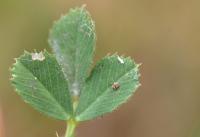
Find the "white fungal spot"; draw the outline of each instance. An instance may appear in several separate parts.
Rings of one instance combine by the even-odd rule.
[[[72,89],[72,93],[74,96],[78,96],[80,93],[79,86],[77,82],[75,82],[74,84],[73,82]]]
[[[34,77],[35,80],[37,80],[37,77]]]
[[[124,60],[118,56],[117,58],[120,63],[123,64],[124,64]]]
[[[42,61],[46,58],[45,57],[42,52],[38,53],[32,53],[32,59],[33,61],[37,60]]]

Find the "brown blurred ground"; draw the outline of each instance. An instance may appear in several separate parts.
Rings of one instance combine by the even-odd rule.
[[[132,99],[118,110],[111,114],[106,115],[103,119],[99,119],[84,123],[78,129],[77,137],[197,137],[200,125],[200,72],[200,53],[200,1],[196,0],[125,0],[121,1],[117,0],[105,0],[97,1],[87,0],[83,1],[79,0],[6,0],[1,0],[0,5],[0,102],[3,111],[6,133],[6,137],[55,137],[56,130],[60,134],[64,133],[65,123],[48,118],[37,112],[23,102],[10,85],[9,80],[9,73],[8,69],[14,61],[13,58],[18,57],[26,49],[30,51],[34,49],[40,50],[46,48],[49,50],[47,43],[48,31],[51,27],[54,20],[59,18],[61,13],[66,13],[70,7],[79,6],[85,2],[96,23],[97,35],[98,35],[97,48],[95,61],[98,60],[109,52],[113,53],[117,51],[118,53],[132,56],[138,62],[142,62],[141,71],[142,76],[141,81],[142,85]]]
[[[4,129],[3,116],[3,115],[0,107],[0,137],[4,137]]]

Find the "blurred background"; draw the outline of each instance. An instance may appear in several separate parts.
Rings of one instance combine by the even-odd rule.
[[[29,51],[46,49],[50,51],[47,43],[48,33],[53,23],[53,21],[59,19],[60,15],[66,13],[70,8],[87,4],[87,7],[96,23],[97,36],[98,36],[95,58],[95,62],[108,53],[113,53],[117,51],[118,53],[132,56],[138,63],[142,63],[141,70],[141,81],[142,85],[137,91],[134,97],[116,111],[103,117],[80,125],[77,132],[77,137],[200,137],[200,131],[200,60],[200,0],[194,0],[101,0],[97,1],[91,0],[0,0],[0,137],[56,137],[56,131],[60,135],[64,134],[65,126],[65,122],[55,120],[47,117],[39,113],[23,102],[19,96],[14,91],[9,81],[10,76],[9,69],[14,62],[14,59],[22,54],[25,49]]]

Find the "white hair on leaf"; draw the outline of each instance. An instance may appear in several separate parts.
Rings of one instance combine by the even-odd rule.
[[[120,63],[123,64],[124,64],[124,60],[120,57],[118,56],[117,58]]]

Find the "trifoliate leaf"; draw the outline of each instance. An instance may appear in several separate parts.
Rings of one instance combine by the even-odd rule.
[[[77,121],[80,121],[89,120],[98,116],[100,116],[108,112],[110,112],[117,108],[119,105],[127,101],[127,100],[135,91],[139,85],[139,74],[138,69],[139,65],[135,63],[129,58],[120,57],[117,55],[112,55],[114,56],[110,56],[106,57],[99,62],[95,67],[92,72],[90,77],[87,80],[82,92],[81,91],[80,101],[77,109],[76,116]]]
[[[52,47],[58,61],[62,66],[66,78],[68,78],[70,91],[75,95],[79,94],[82,88],[83,84],[85,80],[88,75],[89,68],[92,61],[93,53],[94,51],[96,38],[95,33],[95,28],[94,23],[91,18],[89,13],[88,13],[84,7],[81,8],[71,9],[69,13],[65,16],[62,16],[61,19],[56,22],[53,27],[50,33],[49,40],[50,46]]]
[[[15,87],[17,92],[24,100],[26,102],[30,104],[35,108],[41,112],[44,113],[49,116],[62,120],[66,120],[70,118],[70,117],[73,113],[72,104],[70,94],[68,88],[67,80],[65,78],[60,66],[57,62],[54,56],[51,55],[45,51],[43,54],[43,52],[37,53],[32,53],[25,52],[25,54],[18,58],[12,69],[12,82]]]

